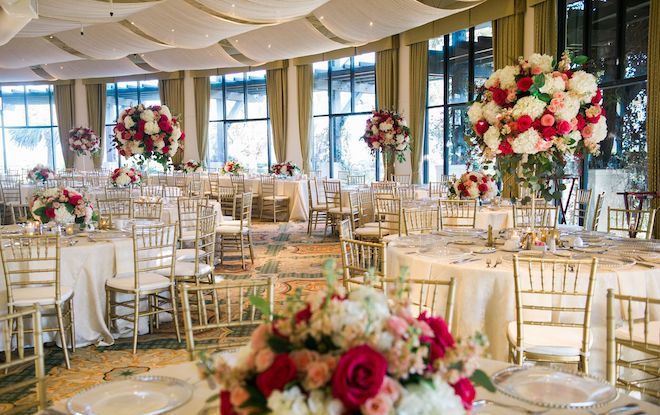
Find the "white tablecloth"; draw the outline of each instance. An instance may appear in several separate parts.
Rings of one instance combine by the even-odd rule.
[[[507,324],[515,319],[515,306],[513,273],[512,254],[501,251],[490,255],[479,255],[480,261],[452,264],[450,259],[434,256],[432,252],[424,254],[413,253],[414,248],[399,247],[389,244],[387,250],[387,275],[394,278],[398,275],[400,267],[407,266],[411,277],[446,280],[454,276],[457,283],[455,311],[455,323],[458,336],[469,335],[478,330],[486,334],[490,340],[490,351],[493,358],[506,361],[508,348],[506,332]],[[660,267],[652,269],[637,265],[629,269],[614,271],[602,269],[598,270],[591,319],[593,342],[590,358],[590,372],[604,377],[605,370],[606,328],[606,294],[609,287],[619,293],[660,298]],[[497,257],[504,257],[503,264],[494,269],[486,267],[486,258],[490,258],[493,264]],[[395,238],[387,237],[390,241]]]

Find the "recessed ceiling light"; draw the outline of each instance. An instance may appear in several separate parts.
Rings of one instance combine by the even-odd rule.
[[[144,57],[144,54],[139,55],[142,57]]]
[[[176,30],[173,28],[172,27],[171,32],[174,32]]]
[[[324,16],[320,16],[319,19],[319,20],[323,20],[324,18]]]
[[[207,34],[204,36],[207,38],[210,36]]]
[[[236,38],[235,43],[238,43],[240,41],[237,39]]]
[[[132,24],[130,25],[135,25],[134,21],[129,22]]]
[[[268,44],[268,48],[270,49],[271,48],[271,44]]]
[[[235,6],[235,4],[232,3],[231,6],[233,9]]]
[[[369,24],[369,26],[373,26],[373,21],[370,21]]]
[[[63,70],[63,66],[60,66],[60,70]]]
[[[55,37],[51,35],[50,34],[49,38],[52,39]]]

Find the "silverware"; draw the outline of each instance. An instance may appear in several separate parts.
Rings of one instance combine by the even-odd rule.
[[[493,267],[494,268],[495,268],[499,265],[503,263],[503,261],[502,257],[498,257]]]
[[[450,264],[460,264],[470,262],[478,261],[480,259],[477,257],[467,257],[469,258],[464,258],[450,262]]]

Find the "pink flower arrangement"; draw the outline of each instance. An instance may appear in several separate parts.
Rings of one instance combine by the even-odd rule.
[[[365,141],[373,154],[380,150],[388,150],[392,151],[400,162],[405,161],[404,151],[410,148],[410,131],[401,115],[396,112],[385,110],[375,110],[367,121],[365,132],[361,139]]]
[[[497,184],[491,176],[483,172],[472,171],[468,171],[461,175],[449,188],[449,193],[454,196],[473,199],[477,198],[490,199],[498,195],[498,190]]]
[[[172,116],[169,109],[166,105],[154,105],[146,107],[142,104],[122,110],[114,130],[113,145],[121,155],[127,158],[136,157],[139,164],[143,164],[147,159],[152,159],[166,167],[170,160],[177,152],[179,148],[183,148],[183,142],[186,134],[181,131],[180,123],[177,118]]]
[[[91,128],[77,127],[70,130],[68,139],[69,143],[69,149],[79,155],[93,155],[100,151],[100,139]]]
[[[77,223],[82,225],[96,219],[92,204],[86,196],[74,190],[64,187],[59,188],[50,188],[36,192],[29,203],[30,212],[34,218],[42,223],[46,223],[52,221],[63,224]]]
[[[284,176],[293,176],[301,170],[293,163],[288,161],[283,163],[277,163],[272,165],[270,171],[272,174]]]
[[[305,302],[298,295],[287,300],[286,312],[259,326],[253,333],[249,344],[230,359],[222,358],[212,372],[221,386],[220,401],[220,415],[253,414],[362,414],[369,415],[402,414],[434,415],[465,414],[471,407],[475,396],[474,381],[494,391],[487,376],[477,368],[477,357],[487,341],[480,334],[462,341],[454,339],[444,319],[424,313],[414,316],[407,300],[400,294],[388,295],[368,285],[361,286],[348,293],[340,286],[335,286],[331,265],[326,267],[328,278],[328,290],[313,293]],[[268,313],[268,307],[264,305],[261,312]],[[395,287],[397,293],[402,293],[401,287]]]
[[[142,174],[134,168],[124,166],[114,170],[110,176],[110,184],[116,187],[120,187],[137,186],[141,185],[142,181]]]
[[[55,179],[55,175],[54,171],[47,166],[40,164],[38,164],[30,170],[27,175],[28,180],[35,182],[44,182]]]
[[[239,163],[235,161],[231,160],[226,162],[220,170],[220,173],[225,174],[235,175],[240,174],[243,172],[243,166]]]
[[[202,165],[199,161],[193,160],[192,159],[183,163],[178,166],[178,170],[182,171],[186,173],[194,173],[202,170]]]

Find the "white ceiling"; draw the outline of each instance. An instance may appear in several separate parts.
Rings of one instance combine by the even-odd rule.
[[[331,51],[349,46],[356,46],[390,36],[477,5],[481,0],[114,0],[0,0],[0,82],[85,78],[129,75],[186,69],[204,69],[243,66]]]

